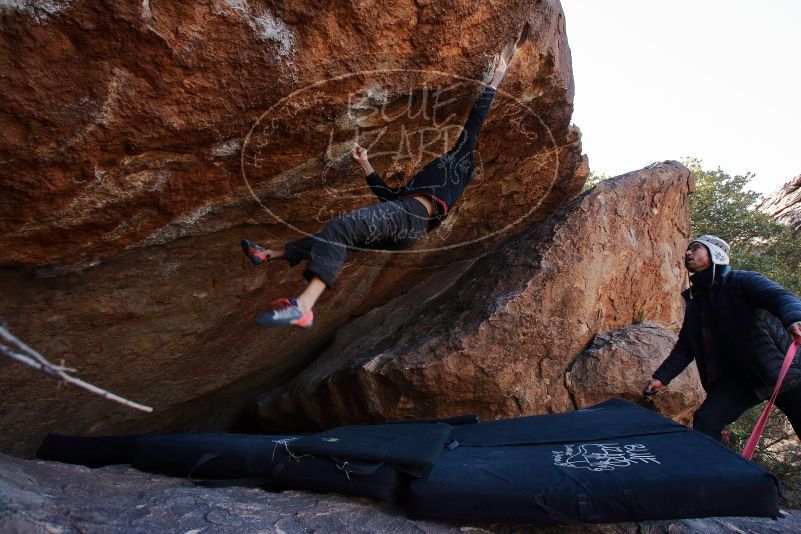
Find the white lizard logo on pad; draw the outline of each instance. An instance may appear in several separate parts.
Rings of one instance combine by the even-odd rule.
[[[582,468],[597,472],[604,471],[611,471],[617,468],[629,467],[635,464],[660,464],[656,457],[646,449],[645,445],[639,444],[626,444],[608,443],[606,444],[576,444],[564,445],[565,451],[552,451],[554,458],[554,465],[562,467]]]

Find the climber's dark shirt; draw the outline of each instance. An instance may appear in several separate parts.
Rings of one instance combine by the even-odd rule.
[[[376,172],[367,175],[366,180],[374,194],[382,201],[422,194],[431,198],[435,208],[434,219],[437,224],[445,218],[449,210],[458,199],[472,180],[474,167],[473,154],[480,128],[488,113],[496,92],[493,87],[487,86],[482,91],[471,110],[463,130],[452,149],[445,154],[433,160],[426,165],[406,184],[396,189],[390,188]]]

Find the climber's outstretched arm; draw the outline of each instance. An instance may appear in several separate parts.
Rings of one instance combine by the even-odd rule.
[[[513,52],[508,52],[504,51],[501,54],[496,54],[494,62],[495,62],[495,67],[490,85],[492,88],[497,89],[500,84],[505,77],[509,61]],[[508,60],[506,56],[505,58],[504,53],[509,54]]]
[[[351,150],[351,154],[353,158],[363,169],[365,173],[367,183],[374,194],[383,202],[397,198],[400,193],[400,189],[394,190],[386,184],[377,172],[373,168],[369,162],[366,149],[356,144]]]

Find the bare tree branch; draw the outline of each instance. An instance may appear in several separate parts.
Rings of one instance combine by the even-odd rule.
[[[21,350],[25,352],[44,365],[50,365],[46,358],[12,334],[2,325],[0,325],[0,335],[8,341],[17,346]]]
[[[4,326],[0,325],[0,337],[13,344],[11,347],[0,343],[0,352],[14,359],[61,381],[73,384],[109,400],[122,404],[131,408],[150,413],[154,408],[131,401],[67,374],[76,370],[67,367],[52,364],[46,358],[10,333]]]

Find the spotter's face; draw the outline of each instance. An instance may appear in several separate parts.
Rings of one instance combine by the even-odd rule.
[[[691,273],[699,272],[711,266],[711,260],[707,248],[702,243],[694,242],[687,247],[684,258],[685,266]]]

